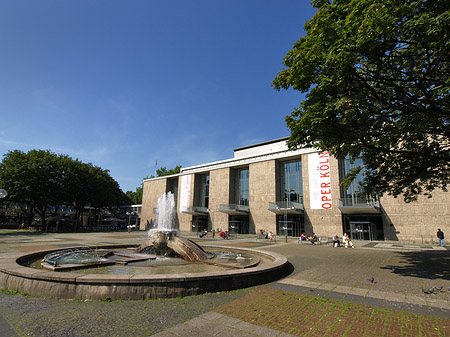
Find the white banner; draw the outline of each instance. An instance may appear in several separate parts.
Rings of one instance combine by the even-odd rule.
[[[186,175],[181,177],[181,181],[180,202],[180,212],[187,211],[191,201],[191,175]]]
[[[331,188],[330,167],[329,154],[327,151],[322,153],[314,153],[308,155],[310,199],[310,209],[332,209],[332,197]]]

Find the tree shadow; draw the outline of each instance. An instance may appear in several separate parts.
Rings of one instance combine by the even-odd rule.
[[[385,225],[383,229],[384,231],[384,239],[386,240],[395,241],[399,241],[397,234],[401,233],[396,229],[396,228],[389,216],[381,204],[381,208],[382,216],[384,219],[384,221],[382,221],[388,225]]]
[[[13,230],[6,232],[1,232],[0,230],[0,237],[5,237],[24,236],[39,236],[51,234],[55,234],[53,233],[38,231],[11,231]]]
[[[439,279],[450,280],[450,253],[447,249],[446,251],[426,251],[404,252],[397,252],[401,256],[399,265],[386,265],[380,269],[387,269],[391,270],[395,273],[404,276],[415,277],[429,279]]]

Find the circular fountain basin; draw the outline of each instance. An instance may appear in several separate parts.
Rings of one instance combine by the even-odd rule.
[[[212,260],[205,263],[192,263],[193,269],[185,269],[175,266],[170,269],[162,269],[162,272],[156,273],[149,271],[153,266],[145,267],[145,262],[138,262],[135,267],[133,262],[127,266],[118,266],[110,267],[73,269],[69,271],[57,271],[30,267],[34,261],[39,261],[46,255],[57,250],[38,251],[31,253],[9,257],[0,258],[0,287],[46,298],[77,299],[91,299],[95,300],[107,298],[114,300],[135,300],[180,297],[205,293],[232,290],[267,283],[284,277],[288,271],[288,265],[287,258],[279,254],[248,249],[229,247],[204,246],[205,250],[216,252],[229,252],[243,256],[252,256],[253,262],[240,267],[238,262],[233,266],[224,266],[216,263]],[[94,249],[117,250],[138,247],[127,245],[90,247]],[[113,271],[104,272],[109,268]]]

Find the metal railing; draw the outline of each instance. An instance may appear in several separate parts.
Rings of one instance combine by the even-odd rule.
[[[188,206],[185,211],[182,212],[192,213],[196,212],[197,213],[208,213],[208,209],[207,207],[199,206]]]
[[[219,211],[223,212],[232,211],[249,212],[249,207],[248,205],[230,204],[222,204],[220,205],[219,206]]]
[[[374,207],[380,207],[380,203],[378,199],[372,198],[355,197],[353,198],[343,198],[339,199],[339,206],[342,207],[365,207],[369,206]]]
[[[303,202],[303,198],[299,199],[300,202],[287,201],[283,201],[269,202],[269,210],[273,211],[278,210],[284,210],[288,209],[297,210],[304,210]]]

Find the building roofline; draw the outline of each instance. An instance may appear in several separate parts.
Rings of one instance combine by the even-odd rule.
[[[255,147],[257,147],[270,144],[279,142],[283,141],[286,141],[290,138],[288,137],[284,137],[277,139],[263,142],[238,148],[235,148],[234,150],[235,152],[238,151]]]

